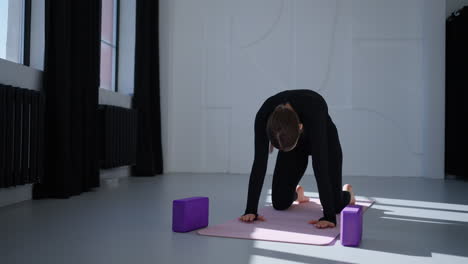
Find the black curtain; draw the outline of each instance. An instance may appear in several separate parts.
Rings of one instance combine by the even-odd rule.
[[[46,104],[45,173],[39,184],[34,185],[33,194],[34,199],[49,197],[66,198],[99,186],[99,174],[97,148],[97,119],[98,93],[100,77],[101,4],[99,0],[45,0],[45,38],[44,87]]]
[[[446,91],[445,118],[445,170],[447,174],[462,176],[468,178],[468,154],[467,150],[468,144],[468,126],[466,125],[468,113],[468,108],[466,103],[468,99],[468,22],[468,7],[465,7],[454,13],[447,19],[446,28]]]
[[[163,173],[163,166],[161,136],[160,90],[159,73],[159,24],[158,20],[159,4],[159,0],[137,0],[136,5],[136,32],[135,55],[134,98],[134,106],[138,112],[138,122],[137,153],[136,164],[133,171],[134,176],[152,176]]]

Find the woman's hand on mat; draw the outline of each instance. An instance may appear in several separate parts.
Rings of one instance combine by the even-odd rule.
[[[334,228],[335,226],[335,224],[331,222],[324,220],[320,221],[316,220],[312,220],[307,223],[315,225],[315,227],[320,228],[318,229],[327,228]]]
[[[238,219],[244,222],[251,222],[256,220],[265,221],[266,219],[262,216],[258,215],[256,219],[256,217],[255,214],[246,214],[242,216]]]

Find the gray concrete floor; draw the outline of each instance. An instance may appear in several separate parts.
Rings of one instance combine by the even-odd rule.
[[[0,264],[17,263],[139,263],[236,263],[468,263],[468,181],[438,180],[414,178],[344,177],[344,182],[353,184],[358,196],[376,199],[377,203],[365,213],[363,241],[359,248],[342,247],[339,242],[332,246],[316,246],[200,236],[195,233],[175,233],[171,232],[172,210],[172,200],[193,196],[208,196],[210,200],[210,224],[218,224],[239,216],[244,210],[248,175],[216,174],[168,174],[157,177],[121,179],[117,187],[110,188],[102,187],[97,190],[64,200],[52,200],[29,201],[0,208]],[[301,183],[310,195],[316,196],[315,182],[312,176],[306,175]],[[260,203],[267,201],[272,178],[267,176]]]

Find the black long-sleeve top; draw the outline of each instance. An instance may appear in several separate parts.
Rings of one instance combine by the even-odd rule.
[[[303,124],[303,134],[304,140],[300,140],[297,144],[305,144],[305,148],[312,157],[312,162],[324,215],[321,219],[329,221],[336,224],[336,211],[334,207],[333,196],[330,179],[328,175],[328,154],[327,125],[330,119],[328,113],[328,108],[326,103],[322,96],[315,92],[310,90],[286,90],[270,97],[265,101],[256,114],[254,127],[255,139],[255,153],[249,181],[247,204],[245,214],[256,214],[257,212],[259,199],[267,168],[267,164],[269,152],[269,141],[266,131],[266,126],[269,115],[273,112],[276,107],[281,104],[289,103],[298,115],[301,123]]]

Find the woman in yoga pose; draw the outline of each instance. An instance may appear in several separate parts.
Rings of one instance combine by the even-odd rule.
[[[328,107],[322,96],[312,90],[287,90],[279,93],[267,99],[256,114],[254,127],[255,133],[255,154],[249,182],[247,204],[245,212],[239,219],[246,222],[258,220],[265,221],[264,217],[257,214],[259,199],[267,167],[268,153],[273,151],[273,146],[279,150],[273,176],[272,191],[272,205],[277,210],[284,210],[289,208],[294,201],[303,202],[308,202],[310,198],[304,195],[304,189],[298,184],[307,168],[309,155],[312,155],[312,162],[324,216],[308,222],[319,228],[336,227],[336,215],[349,204],[354,204],[355,200],[351,185],[347,184],[342,187],[342,152],[336,127],[328,113]]]

